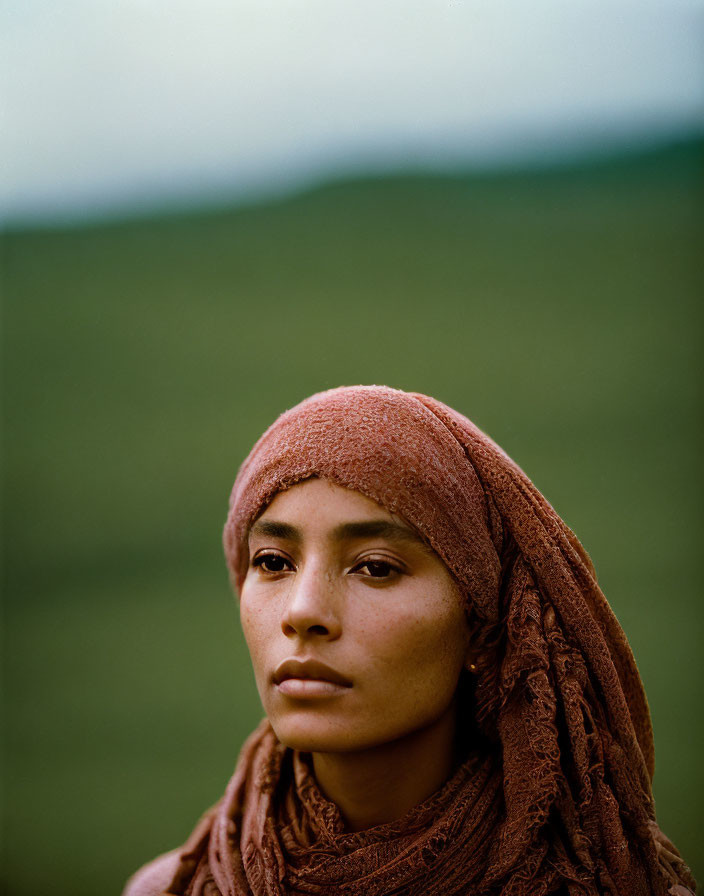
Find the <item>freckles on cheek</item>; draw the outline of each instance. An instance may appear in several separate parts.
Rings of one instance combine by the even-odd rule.
[[[408,616],[399,620],[398,624],[391,628],[395,629],[393,641],[398,657],[405,656],[415,669],[452,665],[464,654],[463,620],[455,618],[455,613],[445,617],[438,613],[439,618],[418,617]]]
[[[366,643],[370,651],[374,651],[380,658],[389,663],[391,668],[402,666],[415,667],[426,664],[428,657],[441,645],[437,633],[425,620],[412,613],[399,612],[391,620],[385,614],[373,628],[369,627],[366,633]]]
[[[248,651],[251,665],[261,698],[264,699],[264,690],[267,679],[267,643],[266,630],[262,628],[262,614],[243,604],[240,609],[240,621]]]
[[[257,611],[247,604],[242,603],[240,607],[240,621],[242,630],[251,656],[254,658],[263,639],[263,620],[261,611]]]
[[[242,599],[239,608],[240,625],[245,636],[248,640],[251,624],[250,611],[247,604]]]

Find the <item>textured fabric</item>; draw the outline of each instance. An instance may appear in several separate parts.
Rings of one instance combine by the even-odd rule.
[[[180,865],[180,850],[175,850],[161,856],[138,871],[128,881],[123,892],[123,896],[160,896],[168,887]]]
[[[477,730],[476,748],[446,787],[395,824],[357,833],[347,832],[335,807],[320,795],[305,759],[279,745],[267,722],[247,742],[224,798],[202,821],[188,842],[168,892],[198,896],[282,896],[286,894],[377,896],[388,894],[537,896],[552,893],[640,896],[687,893],[695,884],[675,849],[656,825],[651,787],[654,764],[652,731],[646,697],[628,642],[598,585],[592,564],[578,540],[516,464],[497,445],[463,416],[430,397],[375,386],[341,388],[316,395],[281,416],[264,434],[242,466],[234,486],[224,534],[225,551],[234,586],[239,587],[247,570],[247,529],[277,492],[315,475],[362,493],[403,517],[439,555],[462,588],[479,658],[470,694],[460,710]]]

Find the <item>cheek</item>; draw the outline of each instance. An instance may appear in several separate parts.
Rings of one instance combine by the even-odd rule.
[[[466,654],[469,638],[466,617],[458,609],[453,595],[450,603],[442,601],[439,606],[428,607],[423,614],[412,614],[402,610],[395,614],[393,620],[380,621],[375,634],[368,632],[368,650],[373,651],[373,662],[381,682],[386,682],[390,691],[400,687],[410,696],[436,691],[444,696],[454,691]]]
[[[240,620],[242,629],[249,652],[256,678],[259,680],[265,660],[267,645],[272,642],[271,621],[261,607],[257,607],[245,599],[244,594],[240,603]]]

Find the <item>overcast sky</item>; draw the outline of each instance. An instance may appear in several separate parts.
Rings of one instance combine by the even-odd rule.
[[[581,0],[402,0],[199,0],[0,0],[3,108],[0,204],[4,218],[76,215],[206,197],[249,196],[339,172],[413,164],[482,164],[580,151],[593,145],[643,141],[704,127],[704,0],[644,0],[600,2]]]

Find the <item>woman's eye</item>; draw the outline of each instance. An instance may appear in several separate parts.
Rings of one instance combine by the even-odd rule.
[[[368,560],[357,565],[353,571],[362,571],[363,575],[374,578],[386,578],[400,571],[388,562],[380,560]]]
[[[283,572],[290,568],[290,562],[281,556],[276,554],[264,554],[257,557],[252,561],[252,565],[260,568],[269,573],[278,573]]]

